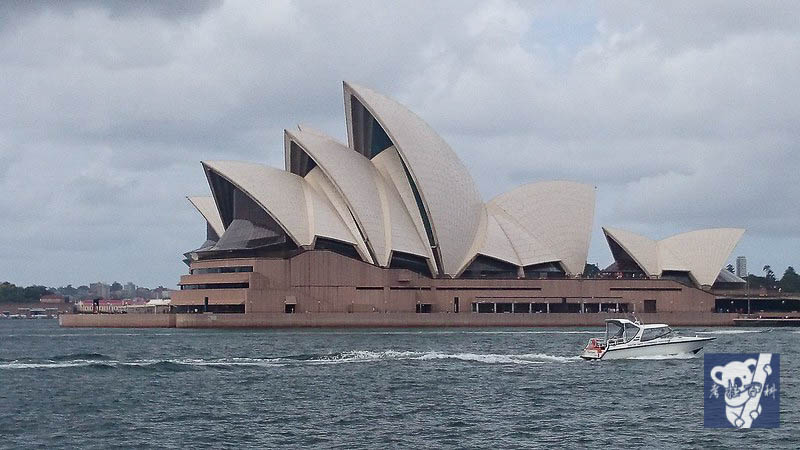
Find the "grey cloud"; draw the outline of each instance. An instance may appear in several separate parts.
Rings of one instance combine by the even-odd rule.
[[[107,12],[111,18],[122,19],[139,16],[151,16],[169,20],[174,20],[199,16],[221,4],[222,0],[141,0],[137,1],[115,0],[61,0],[41,1],[7,0],[0,4],[0,17],[17,20],[30,16],[50,11],[62,14],[70,14],[83,9],[99,9]]]
[[[202,241],[204,226],[182,197],[208,192],[199,161],[203,159],[241,159],[283,167],[282,130],[303,122],[345,140],[341,80],[349,80],[375,88],[402,101],[442,133],[469,168],[486,199],[523,183],[547,179],[570,179],[598,186],[596,225],[623,226],[654,237],[703,226],[742,226],[749,229],[742,248],[778,266],[791,263],[787,246],[797,254],[798,190],[793,179],[800,167],[796,160],[800,99],[794,79],[800,60],[800,33],[795,2],[768,3],[754,9],[748,2],[646,4],[613,2],[587,8],[500,0],[491,2],[437,2],[430,4],[342,2],[109,2],[3,3],[0,9],[2,76],[0,80],[0,190],[1,225],[23,231],[2,237],[9,256],[0,261],[0,270],[20,282],[62,283],[131,278],[140,283],[173,285],[184,270],[179,255]],[[78,253],[87,262],[41,281],[47,252],[64,259]],[[590,258],[602,262],[611,258],[596,226]]]

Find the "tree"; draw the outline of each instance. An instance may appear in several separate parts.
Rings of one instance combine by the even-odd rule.
[[[115,281],[114,281],[111,286],[110,289],[111,292],[116,292],[121,291],[123,290],[123,286],[119,283]]]
[[[725,269],[731,273],[735,273],[735,272],[734,268],[732,264],[728,264]]]
[[[785,292],[800,292],[800,277],[792,266],[789,266],[784,273],[779,283],[780,288]]]
[[[8,282],[3,282],[0,286],[0,303],[28,303],[37,302],[44,295],[53,293],[44,286],[40,286],[34,285],[23,288]]]
[[[769,285],[769,283],[773,283],[777,280],[776,279],[770,265],[766,265],[762,268],[765,273],[765,280],[766,280]]]
[[[751,289],[758,289],[767,287],[767,283],[764,277],[762,277],[752,274],[748,274],[746,279]]]

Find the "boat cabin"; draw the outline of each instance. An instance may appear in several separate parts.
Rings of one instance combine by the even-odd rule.
[[[673,336],[673,331],[667,324],[648,324],[644,325],[639,322],[635,322],[625,319],[606,319],[605,345],[613,346],[632,342],[644,342],[664,338],[669,338]]]

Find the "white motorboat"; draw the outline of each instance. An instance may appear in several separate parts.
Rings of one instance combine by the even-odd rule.
[[[604,338],[591,338],[580,357],[587,360],[600,360],[683,355],[691,355],[699,353],[707,342],[716,339],[712,337],[690,337],[678,336],[667,324],[643,324],[638,321],[632,321],[625,319],[606,319],[606,332]]]

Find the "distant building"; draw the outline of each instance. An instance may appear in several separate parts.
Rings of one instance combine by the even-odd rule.
[[[131,302],[119,299],[100,299],[96,305],[94,300],[84,300],[80,301],[76,304],[76,308],[79,313],[90,313],[97,312],[101,313],[120,314],[126,312],[126,308]]]
[[[741,278],[746,278],[748,274],[747,269],[747,261],[745,256],[738,256],[736,259],[736,275]]]
[[[47,294],[40,297],[40,303],[51,304],[65,303],[65,299],[64,296],[57,294]]]
[[[93,296],[101,298],[110,298],[110,285],[100,282],[90,284],[90,292]]]
[[[136,296],[136,291],[137,287],[134,283],[130,282],[127,282],[124,286],[123,290],[125,297],[131,298]]]

